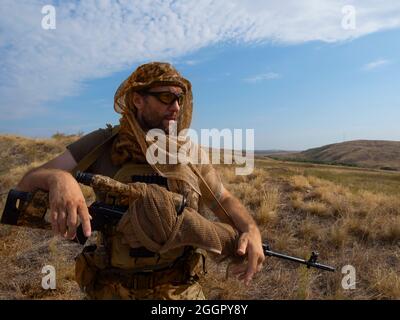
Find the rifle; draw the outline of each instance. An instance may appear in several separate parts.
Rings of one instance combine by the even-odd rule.
[[[111,192],[122,199],[119,204],[115,204],[116,197],[112,204],[105,203],[97,201],[92,203],[87,209],[92,217],[91,224],[92,231],[102,231],[108,225],[116,225],[128,208],[128,197],[133,196],[132,191],[132,187],[114,180],[108,177],[86,173],[78,172],[75,177],[78,182],[91,187],[95,190],[100,191]],[[44,191],[39,190],[34,193],[25,192],[11,189],[8,195],[0,223],[4,224],[35,227],[43,229],[51,229],[50,224],[45,222],[44,218],[48,207],[48,193]],[[268,243],[264,241],[263,246],[264,255],[289,260],[297,263],[304,264],[309,268],[312,267],[327,271],[335,272],[335,268],[323,264],[317,263],[318,253],[313,251],[309,259],[307,260],[272,251]],[[174,201],[178,214],[181,213],[186,205],[186,200],[183,196],[176,194]],[[77,232],[74,241],[84,245],[88,238],[84,235],[82,225],[78,225]]]

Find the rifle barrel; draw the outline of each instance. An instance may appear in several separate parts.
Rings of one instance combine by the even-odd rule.
[[[267,256],[277,257],[283,259],[295,262],[302,264],[307,265],[308,268],[311,267],[333,272],[335,271],[335,268],[333,267],[303,259],[296,257],[291,256],[269,250],[268,248],[264,247],[264,254]]]

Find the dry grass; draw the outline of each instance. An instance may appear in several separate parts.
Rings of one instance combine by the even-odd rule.
[[[296,176],[292,176],[289,181],[294,190],[299,191],[304,191],[312,189],[312,188],[307,178],[301,175],[294,175]]]
[[[289,262],[280,261],[274,258],[268,258],[263,271],[255,280],[250,289],[244,291],[246,299],[400,299],[399,284],[400,261],[398,253],[400,242],[400,199],[391,193],[379,192],[368,183],[364,187],[360,178],[363,172],[357,169],[352,187],[332,182],[331,179],[321,179],[319,174],[314,175],[310,174],[309,167],[303,163],[288,165],[284,162],[265,160],[259,163],[255,173],[261,175],[263,179],[249,178],[237,178],[226,168],[220,171],[228,186],[245,204],[261,227],[263,237],[269,241],[273,249],[306,258],[312,250],[317,250],[323,262],[337,267],[338,272],[332,273],[309,270]],[[341,267],[348,264],[355,266],[357,281],[356,290],[344,290],[341,285],[342,278]],[[236,292],[238,283],[224,283],[224,292],[230,292],[230,298],[242,298],[243,291],[232,297],[232,292]],[[344,168],[347,179],[351,181],[351,170]],[[330,171],[325,165],[312,170],[321,170]],[[366,181],[372,172],[365,170]],[[375,175],[384,179],[387,173]],[[258,194],[259,202],[254,196],[253,191]],[[271,213],[273,219],[266,218]],[[337,167],[330,169],[341,171]],[[394,179],[392,174],[388,180]]]
[[[53,238],[49,232],[41,230],[30,230],[25,228],[5,226],[1,226],[0,233],[0,237],[2,245],[0,249],[0,255],[2,258],[0,261],[1,275],[0,282],[0,298],[5,299],[82,299],[83,296],[74,280],[74,256],[80,251],[80,246],[57,238]],[[40,273],[45,265],[51,265],[55,267],[56,273],[56,290],[44,290],[41,286],[41,281],[44,274]]]
[[[394,297],[400,297],[400,279],[398,273],[394,271],[383,269],[378,269],[373,272],[372,287],[377,293],[375,298],[386,299],[390,299]]]
[[[269,185],[262,189],[262,198],[259,209],[255,212],[255,219],[258,225],[262,226],[266,225],[270,225],[276,222],[278,218],[278,211],[280,204],[280,192],[278,187],[274,185]]]

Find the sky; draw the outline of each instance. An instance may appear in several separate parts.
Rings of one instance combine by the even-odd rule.
[[[140,64],[152,61],[169,61],[192,83],[194,99],[192,127],[196,130],[207,129],[255,129],[255,149],[302,150],[327,144],[356,139],[400,140],[400,2],[396,0],[371,1],[318,0],[258,1],[221,0],[183,1],[23,1],[1,0],[0,5],[0,134],[15,134],[36,137],[48,137],[57,132],[69,134],[81,132],[86,133],[109,124],[118,124],[119,115],[113,111],[113,96],[120,83],[132,73]],[[42,8],[51,4],[55,10],[55,29],[46,27],[50,13]]]

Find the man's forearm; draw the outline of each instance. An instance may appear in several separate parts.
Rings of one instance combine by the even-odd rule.
[[[16,189],[21,191],[32,192],[38,189],[42,189],[43,190],[48,191],[55,182],[56,179],[61,175],[69,174],[68,172],[61,170],[57,169],[37,168],[31,170],[27,173],[24,176],[18,184],[17,183]]]
[[[248,211],[238,199],[233,196],[230,194],[225,197],[221,203],[222,205],[229,214],[232,220],[231,222],[229,220],[221,209],[219,208],[214,212],[220,220],[226,222],[231,223],[233,222],[234,226],[241,232],[258,231],[258,228],[254,220]]]

